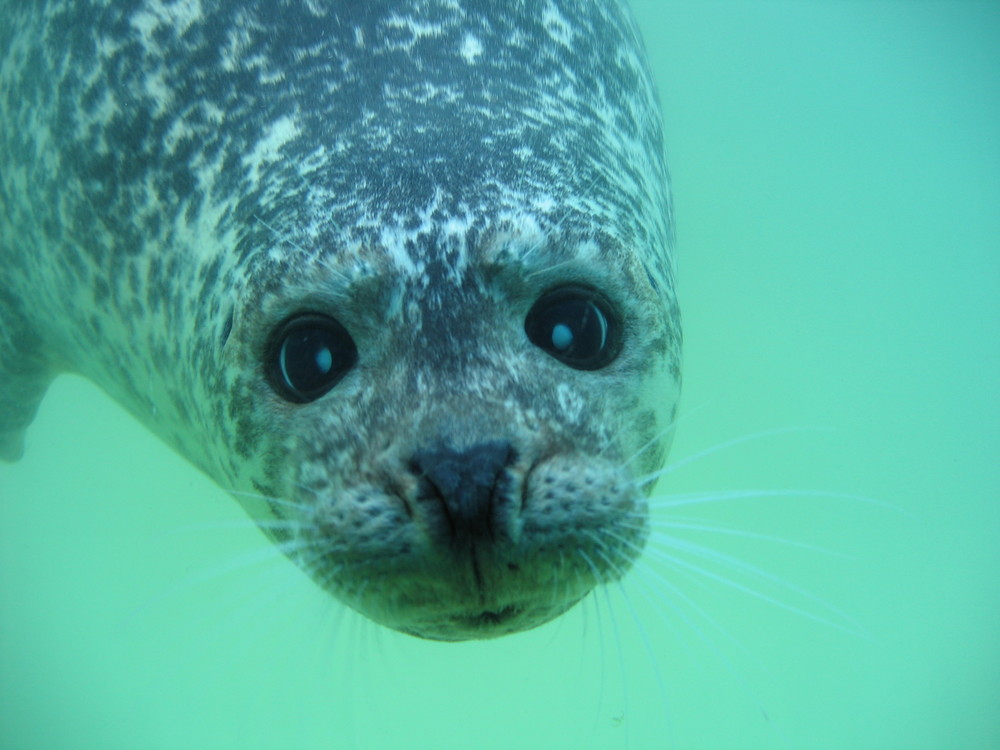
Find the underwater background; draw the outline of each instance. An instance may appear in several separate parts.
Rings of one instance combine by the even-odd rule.
[[[487,643],[434,644],[380,629],[331,601],[248,524],[238,504],[177,457],[92,386],[74,376],[57,379],[30,433],[24,460],[0,467],[0,750],[128,750],[224,748],[493,749],[984,749],[1000,748],[1000,3],[964,1],[636,2],[635,6],[661,92],[676,205],[679,283],[685,331],[683,416],[655,505],[656,532],[646,556],[627,579],[539,630]]]

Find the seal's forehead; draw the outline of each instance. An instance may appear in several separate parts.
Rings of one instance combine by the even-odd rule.
[[[25,75],[15,98],[38,105],[19,108],[18,137],[42,133],[31,112],[45,111],[65,139],[52,173],[71,170],[87,175],[90,210],[76,222],[79,243],[100,248],[101,217],[122,216],[113,234],[124,248],[189,236],[194,255],[218,242],[234,248],[234,262],[273,252],[274,242],[254,236],[258,217],[310,252],[338,252],[377,240],[390,227],[411,231],[429,205],[437,205],[444,223],[519,213],[535,213],[540,223],[565,230],[576,216],[618,237],[644,231],[665,238],[669,205],[657,104],[631,19],[621,3],[568,0],[373,0],[330,3],[296,0],[280,4],[249,0],[237,3],[61,3],[50,6],[49,28],[61,30],[40,47],[20,51],[27,72],[47,67],[61,82],[56,100],[40,99],[43,76]],[[49,186],[56,202],[59,184]]]
[[[300,56],[284,74],[285,112],[264,122],[242,161],[255,182],[245,200],[256,201],[284,225],[298,227],[304,236],[334,233],[323,217],[355,236],[342,238],[346,245],[379,228],[400,225],[410,231],[431,204],[457,222],[463,217],[528,211],[565,220],[568,202],[577,201],[581,213],[601,214],[606,231],[633,225],[639,201],[662,213],[667,200],[658,111],[645,63],[637,52],[631,19],[616,3],[469,3],[396,2],[352,5],[314,23],[319,28],[293,34]],[[266,38],[258,53],[266,63],[270,54]]]

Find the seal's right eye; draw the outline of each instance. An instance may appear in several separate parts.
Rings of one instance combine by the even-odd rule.
[[[265,365],[270,383],[277,393],[289,402],[304,403],[314,401],[331,389],[357,363],[357,349],[353,340],[344,327],[336,319],[316,314],[305,314],[288,320],[276,330],[266,354]]]

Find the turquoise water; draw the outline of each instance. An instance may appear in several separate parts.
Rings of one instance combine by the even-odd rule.
[[[337,608],[246,525],[238,506],[82,380],[62,378],[47,397],[21,464],[0,467],[0,748],[242,748],[735,748],[994,748],[1000,746],[1000,68],[998,4],[915,2],[678,3],[636,2],[662,91],[677,207],[680,281],[686,333],[684,418],[671,457],[676,463],[732,439],[780,428],[807,428],[748,441],[680,466],[659,485],[661,493],[802,489],[874,498],[899,510],[861,500],[801,493],[658,508],[659,521],[727,527],[798,542],[801,546],[692,529],[670,532],[768,572],[772,579],[667,547],[661,537],[627,583],[538,631],[486,644],[428,644],[385,631]],[[659,556],[669,551],[715,578],[670,566]]]

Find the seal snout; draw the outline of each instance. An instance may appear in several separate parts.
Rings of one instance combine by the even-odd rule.
[[[421,492],[418,499],[428,517],[429,531],[436,538],[447,538],[455,545],[464,546],[470,542],[494,540],[510,531],[503,511],[507,501],[508,469],[516,459],[516,452],[508,441],[490,441],[476,444],[469,448],[459,450],[445,444],[416,452],[409,467],[421,482]]]

